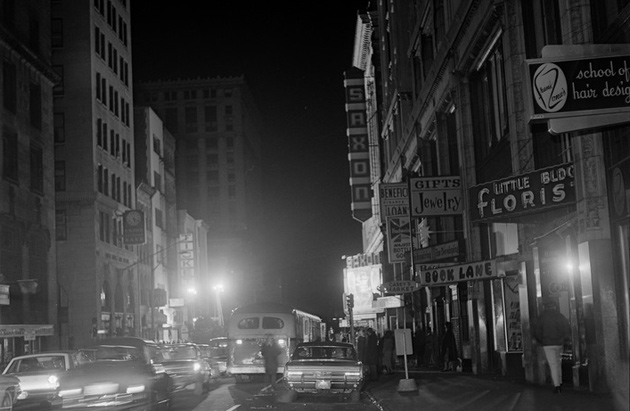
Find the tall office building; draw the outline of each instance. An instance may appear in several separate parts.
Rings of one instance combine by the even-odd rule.
[[[260,130],[259,115],[253,98],[243,77],[216,78],[147,82],[135,82],[135,99],[137,103],[153,108],[164,121],[166,127],[176,138],[176,169],[178,208],[187,210],[190,215],[207,223],[209,231],[209,270],[206,283],[209,287],[228,278],[234,287],[238,286],[238,293],[232,293],[244,301],[250,300],[256,294],[260,277],[256,275],[256,266],[253,262],[252,240],[256,235],[255,225],[260,221],[259,214],[261,209]]]
[[[0,1],[0,135],[3,141],[0,150],[0,358],[6,359],[13,355],[54,348],[57,341],[53,336],[57,318],[57,288],[55,268],[55,224],[53,166],[53,85],[58,79],[51,67],[51,48],[49,2],[29,1]]]
[[[59,284],[69,301],[68,324],[62,330],[63,346],[78,347],[100,336],[128,334],[139,335],[139,297],[135,246],[124,245],[122,235],[122,214],[135,206],[134,158],[129,3],[125,0],[101,0],[91,1],[69,0],[51,2],[53,34],[53,67],[62,80],[54,89],[54,107],[55,131],[64,138],[55,140],[55,173],[57,228],[57,265]]]

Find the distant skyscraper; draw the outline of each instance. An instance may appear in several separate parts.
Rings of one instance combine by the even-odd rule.
[[[252,96],[243,77],[216,78],[147,82],[135,83],[135,98],[137,103],[153,108],[164,121],[166,127],[176,139],[176,172],[178,208],[184,209],[195,218],[205,220],[209,229],[209,281],[224,282],[228,277],[234,291],[238,286],[238,292],[228,293],[239,299],[250,300],[259,286],[258,268],[253,262],[252,239],[258,235],[253,227],[260,221],[261,203],[261,171],[260,162],[261,150],[259,114]]]

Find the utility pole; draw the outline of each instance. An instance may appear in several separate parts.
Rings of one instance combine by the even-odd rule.
[[[348,310],[349,316],[350,328],[351,338],[351,342],[354,346],[355,342],[355,332],[353,318],[354,296],[353,294],[348,294],[346,297],[346,302]]]

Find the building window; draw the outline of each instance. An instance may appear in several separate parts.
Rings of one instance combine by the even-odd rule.
[[[226,105],[224,108],[225,112],[225,116],[232,116],[233,114],[233,106],[230,105]]]
[[[67,220],[66,211],[57,209],[55,212],[55,237],[57,241],[62,241],[67,240]]]
[[[219,184],[219,172],[216,170],[210,170],[207,173],[208,184],[212,184],[216,185]]]
[[[42,107],[41,86],[38,84],[31,83],[30,88],[30,121],[31,125],[38,130],[41,130],[42,122]]]
[[[65,161],[55,161],[55,191],[66,191],[66,170]],[[98,186],[100,192],[102,189],[102,182],[100,176],[98,179]],[[99,168],[103,167],[99,165]]]
[[[488,51],[486,59],[478,63],[478,71],[470,78],[473,128],[473,136],[475,143],[475,157],[477,164],[478,182],[489,181],[488,178],[494,179],[506,176],[511,173],[511,158],[507,138],[509,131],[508,110],[506,94],[506,86],[501,33],[498,31]]]
[[[186,133],[197,132],[197,108],[195,107],[186,107],[185,110],[185,129]]]
[[[217,131],[218,129],[217,110],[217,106],[204,106],[205,127],[205,131],[210,132]]]
[[[59,18],[53,18],[51,21],[51,46],[54,48],[58,48],[63,47],[63,20]]]
[[[161,140],[155,135],[152,136],[153,144],[153,151],[159,156],[161,156],[162,151],[161,148]]]
[[[155,208],[155,225],[160,228],[162,228],[164,227],[163,220],[163,214],[161,209],[157,208]]]
[[[65,144],[65,117],[64,113],[54,113],[54,144]],[[96,133],[100,133],[100,129],[98,129]]]
[[[159,191],[161,192],[162,190],[162,179],[161,174],[156,171],[154,171],[154,188]]]
[[[59,82],[54,85],[53,88],[53,96],[63,96],[65,91],[64,86],[64,67],[61,65],[55,65],[52,67],[54,72],[59,76]]]
[[[32,190],[39,193],[43,193],[43,177],[44,173],[43,168],[43,152],[42,148],[38,147],[31,147],[30,158],[31,184]]]
[[[18,141],[17,134],[4,129],[3,136],[3,175],[5,179],[17,182],[18,178]]]
[[[10,62],[4,61],[3,64],[3,102],[4,108],[12,113],[16,114],[17,102],[17,75],[16,66]]]

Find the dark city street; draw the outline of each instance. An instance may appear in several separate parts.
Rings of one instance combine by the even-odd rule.
[[[630,0],[350,0],[246,2],[190,1],[166,5],[140,0],[0,0],[0,410],[224,411],[247,410],[355,411],[458,410],[629,410],[630,385]]]

